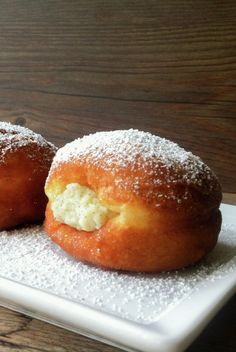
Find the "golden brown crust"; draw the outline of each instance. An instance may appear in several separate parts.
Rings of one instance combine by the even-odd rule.
[[[57,188],[64,189],[68,183],[78,183],[88,187],[95,191],[101,201],[107,206],[126,206],[123,212],[123,221],[118,217],[112,218],[100,229],[89,233],[77,230],[67,225],[57,223],[50,209],[50,202],[47,208],[45,227],[51,238],[72,255],[80,259],[105,267],[119,269],[139,271],[155,271],[175,269],[185,266],[197,261],[214,247],[220,230],[221,218],[219,207],[221,200],[221,190],[219,182],[213,172],[198,158],[182,149],[173,143],[142,132],[132,130],[97,134],[80,139],[62,148],[55,157],[46,185],[46,194]]]
[[[58,244],[67,252],[78,259],[92,263],[101,267],[112,269],[146,272],[154,272],[177,269],[187,266],[198,261],[213,249],[216,244],[221,225],[221,214],[219,211],[206,221],[198,226],[189,226],[185,228],[177,227],[170,229],[166,226],[151,226],[145,230],[134,228],[128,226],[123,228],[118,227],[111,221],[100,229],[92,232],[79,231],[72,227],[56,221],[51,211],[49,202],[46,212],[45,228],[52,240]]]
[[[47,199],[44,193],[44,185],[54,155],[56,150],[54,146],[46,141],[40,136],[27,129],[6,123],[0,123],[0,230],[9,229],[21,224],[29,223],[43,220]]]

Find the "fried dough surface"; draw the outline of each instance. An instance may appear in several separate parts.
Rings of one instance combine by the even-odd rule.
[[[0,230],[9,229],[22,224],[35,222],[43,220],[47,199],[44,192],[44,185],[54,154],[55,156],[56,149],[52,144],[48,142],[41,136],[24,127],[17,126],[4,122],[0,122]]]
[[[221,224],[221,215],[219,209],[221,198],[221,187],[215,174],[197,157],[181,148],[176,144],[160,137],[136,130],[126,130],[122,131],[102,132],[84,137],[66,145],[58,151],[52,165],[45,188],[49,201],[46,212],[45,228],[53,240],[74,257],[106,268],[149,272],[175,269],[189,265],[199,260],[215,247],[220,230]],[[112,214],[101,227],[90,231],[83,229],[77,229],[62,219],[58,221],[53,211],[53,205],[70,184],[77,184],[93,191],[103,206]],[[88,202],[85,207],[92,207]],[[66,206],[70,207],[70,200]]]

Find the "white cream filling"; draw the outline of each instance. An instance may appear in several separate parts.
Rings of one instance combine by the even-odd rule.
[[[89,231],[93,231],[102,227],[110,217],[112,213],[106,206],[101,203],[96,194],[96,193],[86,186],[82,186],[77,183],[70,183],[62,193],[58,194],[55,198],[51,203],[51,207],[54,217],[58,222],[66,224],[71,226],[79,230]]]

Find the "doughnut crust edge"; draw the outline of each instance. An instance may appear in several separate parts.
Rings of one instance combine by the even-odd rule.
[[[26,128],[8,123],[4,122],[0,122],[0,215],[0,230],[5,230],[13,228],[18,225],[35,222],[43,220],[47,201],[44,191],[44,186],[52,160],[55,154],[56,150],[55,146],[48,142],[41,136]]]
[[[148,272],[177,269],[191,264],[198,261],[213,249],[217,241],[221,225],[221,215],[219,209],[221,198],[221,187],[214,173],[197,157],[181,148],[176,144],[160,137],[136,130],[127,130],[123,131],[101,132],[92,135],[86,136],[71,143],[60,149],[54,159],[47,181],[45,189],[49,199],[46,212],[45,228],[51,238],[74,257],[106,268]],[[114,211],[114,215],[101,228],[90,232],[79,230],[56,220],[51,208],[51,203],[58,193],[62,192],[69,183],[76,183],[88,187],[94,191],[105,206]]]

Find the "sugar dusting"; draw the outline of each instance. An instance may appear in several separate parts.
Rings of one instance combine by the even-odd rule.
[[[214,251],[204,260],[199,264],[187,269],[171,272],[147,275],[107,271],[79,262],[68,256],[56,245],[49,239],[40,226],[33,226],[7,232],[0,232],[0,276],[34,287],[89,306],[115,315],[133,321],[145,324],[155,321],[185,298],[190,297],[193,292],[199,289],[208,282],[217,280],[236,270],[236,225],[224,223],[218,244]]]
[[[40,135],[25,127],[14,125],[10,123],[6,122],[0,122],[0,162],[4,162],[6,154],[14,151],[26,146],[34,144],[40,147],[44,148],[45,152],[43,154],[43,159],[51,161],[52,156],[51,153],[48,153],[48,149],[45,147],[49,147],[52,151],[56,152],[56,147],[52,143],[48,142]],[[33,158],[38,157],[38,154],[35,154],[35,150],[33,148],[29,148],[28,153],[29,157]]]
[[[159,201],[156,201],[156,206],[160,206],[163,197],[173,200],[180,203],[190,196],[188,186],[192,185],[201,189],[206,194],[211,193],[214,187],[219,189],[217,179],[215,175],[206,164],[204,164],[200,158],[185,150],[175,143],[147,132],[132,129],[127,130],[118,130],[107,132],[100,132],[79,138],[59,149],[53,161],[51,172],[48,179],[54,170],[60,167],[63,163],[80,161],[91,164],[96,168],[101,168],[115,177],[115,185],[123,192],[129,191],[137,195],[146,184],[151,185],[150,196],[153,196],[153,189],[157,190],[163,186],[167,186],[167,191],[159,193]],[[185,192],[178,193],[177,186],[185,187]]]

